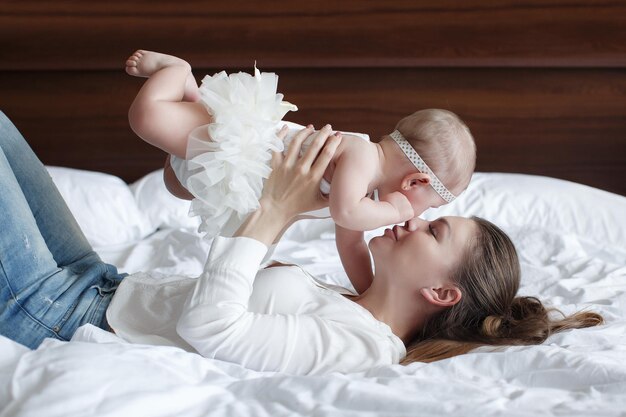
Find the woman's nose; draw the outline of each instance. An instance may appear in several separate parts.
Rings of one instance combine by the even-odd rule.
[[[419,229],[420,227],[424,227],[424,225],[428,222],[418,217],[415,217],[415,218],[408,220],[405,225],[407,229],[408,230],[412,232]]]

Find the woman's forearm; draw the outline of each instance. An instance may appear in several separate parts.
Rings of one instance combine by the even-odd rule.
[[[283,212],[279,207],[262,202],[260,207],[255,211],[249,215],[239,229],[235,232],[234,237],[248,237],[260,241],[269,247],[281,233],[285,227],[290,221],[290,217]]]

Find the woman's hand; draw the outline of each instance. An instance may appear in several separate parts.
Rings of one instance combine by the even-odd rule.
[[[312,125],[302,130],[296,135],[285,155],[279,152],[274,153],[272,161],[273,171],[264,186],[260,201],[260,208],[250,214],[244,223],[234,235],[251,237],[264,243],[269,246],[280,231],[293,217],[301,213],[325,207],[328,203],[319,190],[319,185],[322,177],[336,150],[341,138],[339,133],[332,135],[332,128],[328,125],[316,133],[309,147],[300,158],[299,156],[302,144],[313,132]],[[282,139],[286,136],[287,128],[282,128],[278,135]]]
[[[324,198],[319,189],[321,179],[338,146],[341,136],[340,132],[333,135],[331,125],[327,125],[316,133],[309,147],[303,155],[299,157],[302,144],[313,132],[313,127],[309,126],[297,133],[293,140],[290,144],[285,156],[279,152],[274,153],[272,163],[273,172],[264,186],[260,204],[273,210],[289,220],[296,215],[328,206],[328,200]],[[287,132],[287,129],[283,128],[278,136],[283,140]]]

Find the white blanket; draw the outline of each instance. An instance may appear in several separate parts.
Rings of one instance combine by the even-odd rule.
[[[568,314],[584,308],[602,313],[608,324],[593,328],[568,331],[551,336],[542,346],[495,348],[481,348],[469,354],[429,364],[417,363],[384,367],[357,374],[298,377],[254,372],[233,364],[208,359],[174,348],[126,344],[114,335],[91,326],[82,327],[70,343],[48,339],[34,352],[0,336],[0,416],[238,416],[325,415],[384,416],[446,415],[505,416],[537,415],[624,416],[626,410],[626,198],[572,183],[541,177],[506,174],[476,174],[467,192],[451,205],[425,213],[426,219],[446,215],[478,215],[495,222],[511,235],[519,251],[523,270],[522,295],[534,295]],[[128,187],[101,174],[103,182],[115,187],[103,202],[93,201],[105,192],[92,194],[76,184],[86,172],[61,169],[50,170],[88,236],[104,259],[131,273],[141,270],[198,275],[210,244],[193,232],[197,222],[184,216],[187,205],[168,197],[157,172]],[[276,259],[299,264],[329,282],[348,285],[335,248],[332,222],[324,220],[302,221],[291,228],[276,250]],[[84,214],[91,207],[99,207],[97,222]],[[111,207],[111,194],[123,194]]]

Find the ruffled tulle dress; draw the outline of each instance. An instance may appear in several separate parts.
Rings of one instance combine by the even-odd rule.
[[[178,179],[194,197],[191,203],[190,215],[201,217],[199,231],[209,238],[219,235],[231,236],[248,213],[258,208],[264,180],[268,178],[271,172],[270,166],[272,151],[283,151],[284,145],[277,135],[280,122],[287,112],[297,110],[296,106],[283,100],[283,94],[277,94],[278,75],[271,73],[262,73],[255,68],[254,76],[246,73],[227,74],[223,71],[212,76],[205,76],[199,89],[201,102],[212,116],[213,123],[196,128],[189,134],[186,159],[171,156],[171,165]]]

